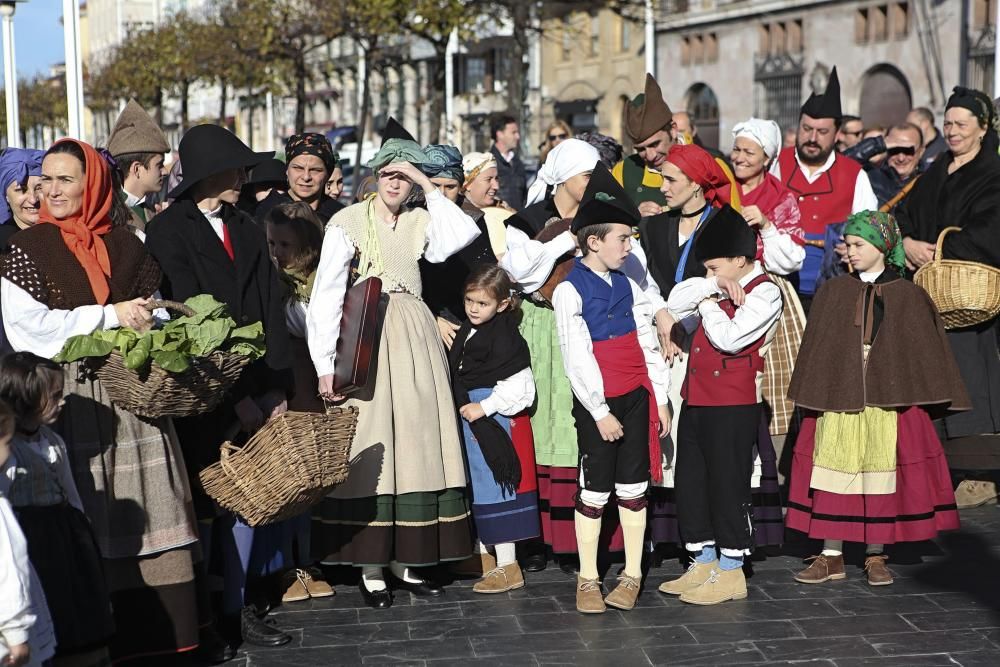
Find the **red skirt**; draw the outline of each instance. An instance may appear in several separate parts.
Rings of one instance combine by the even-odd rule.
[[[841,540],[871,544],[889,544],[933,539],[939,531],[958,529],[959,521],[951,479],[940,441],[927,413],[919,407],[910,407],[898,412],[896,493],[880,495],[843,495],[810,488],[815,440],[816,414],[811,414],[804,419],[794,449],[786,523],[786,527],[806,533],[812,538]]]
[[[555,554],[574,554],[578,552],[575,530],[575,500],[578,489],[579,468],[536,465],[543,540]],[[624,550],[623,535],[618,521],[617,506],[613,499],[604,509],[600,545],[601,551],[619,552]]]

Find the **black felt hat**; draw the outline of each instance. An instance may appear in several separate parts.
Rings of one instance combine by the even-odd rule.
[[[840,86],[836,66],[834,66],[829,78],[826,89],[822,95],[812,94],[801,108],[801,113],[817,119],[828,118],[839,120],[842,116]]]
[[[209,124],[203,124],[190,128],[182,138],[179,145],[179,160],[182,166],[182,181],[168,194],[171,199],[179,198],[197,183],[219,173],[232,169],[251,168],[273,157],[275,152],[255,152],[240,140],[235,134],[220,126]]]
[[[575,233],[590,225],[616,223],[632,226],[638,225],[641,217],[637,208],[611,173],[602,163],[598,162],[592,173],[577,213],[571,225],[571,231]]]
[[[285,163],[278,159],[272,158],[261,163],[254,167],[249,175],[248,184],[287,183],[287,167]]]
[[[728,205],[724,205],[707,222],[695,241],[694,254],[698,264],[711,259],[740,257],[755,257],[757,250],[757,234],[740,214]]]
[[[408,132],[395,118],[389,117],[382,133],[382,146],[387,140],[392,138],[416,141],[413,135]]]

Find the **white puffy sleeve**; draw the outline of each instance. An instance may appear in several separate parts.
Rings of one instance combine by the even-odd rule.
[[[480,235],[480,231],[474,220],[460,209],[461,208],[438,191],[434,190],[426,195],[426,204],[430,219],[426,232],[426,244],[423,257],[430,263],[441,263],[467,246]]]
[[[575,251],[575,237],[568,231],[564,232],[548,242],[542,242],[530,239],[524,232],[514,227],[508,226],[506,234],[507,251],[499,264],[521,288],[524,292],[529,294],[538,290],[549,278],[556,262],[562,256]]]
[[[61,351],[67,339],[75,335],[87,335],[99,329],[112,329],[120,326],[113,304],[81,306],[70,310],[51,309],[46,305],[36,300],[27,292],[5,278],[0,278],[0,309],[8,341],[15,351],[29,351],[46,358],[52,358]]]
[[[333,374],[336,358],[336,348],[340,333],[340,328],[351,263],[355,253],[355,247],[341,227],[330,224],[325,233],[320,260],[306,317],[306,336],[310,354],[318,376]]]
[[[629,280],[633,296],[633,313],[636,325],[637,337],[644,356],[648,374],[652,385],[657,405],[667,405],[669,401],[668,394],[670,386],[670,370],[660,352],[657,337],[652,325],[653,313],[653,305],[646,292],[645,293],[635,281]]]
[[[495,385],[491,394],[479,403],[487,417],[498,413],[505,416],[513,416],[527,408],[535,401],[535,385],[533,376],[530,366],[505,379],[501,380]]]
[[[871,185],[869,177],[865,171],[861,169],[857,176],[853,201],[852,202],[852,214],[867,210],[878,211],[878,201]]]
[[[795,240],[792,235],[779,232],[773,224],[760,233],[763,246],[763,262],[769,271],[781,275],[788,275],[800,270],[804,262],[806,254],[805,248]]]
[[[573,285],[568,281],[560,283],[555,289],[552,298],[564,368],[575,396],[591,415],[596,422],[611,413],[604,394],[603,377],[593,352],[593,342],[588,328],[582,314],[582,298]]]
[[[37,620],[32,611],[29,589],[31,572],[25,539],[8,501],[0,495],[0,662],[4,659],[7,653],[7,647],[27,643],[29,636],[29,630]]]
[[[642,246],[637,242],[633,240],[631,251],[621,269],[642,291],[650,302],[653,315],[666,308],[666,302],[656,281],[648,270],[648,261]]]

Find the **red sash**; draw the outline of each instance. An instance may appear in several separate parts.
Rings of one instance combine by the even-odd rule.
[[[610,397],[622,396],[640,387],[645,387],[649,397],[649,443],[650,475],[654,482],[662,482],[662,465],[659,435],[659,419],[656,400],[651,381],[648,374],[644,355],[635,330],[626,335],[603,341],[593,341],[594,355],[602,374],[605,396]]]

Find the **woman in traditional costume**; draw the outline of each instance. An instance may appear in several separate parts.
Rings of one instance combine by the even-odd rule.
[[[795,579],[811,585],[844,578],[843,541],[866,543],[865,573],[871,586],[892,584],[892,574],[885,565],[884,545],[932,539],[939,531],[959,528],[959,519],[943,449],[928,412],[965,411],[971,404],[936,309],[925,291],[904,279],[905,258],[897,223],[889,213],[866,211],[850,216],[843,232],[853,273],[828,280],[815,295],[788,396],[806,413],[795,445],[786,526],[824,541],[822,552]],[[919,352],[919,364],[912,356]]]
[[[377,195],[339,212],[327,226],[307,319],[308,343],[323,397],[340,402],[333,381],[345,296],[350,285],[370,277],[380,278],[386,304],[378,348],[377,372],[370,396],[350,398],[344,405],[359,408],[358,428],[351,449],[351,472],[314,513],[314,550],[328,564],[348,564],[362,569],[360,589],[369,606],[387,609],[393,602],[382,569],[389,566],[395,587],[421,595],[442,595],[443,589],[417,575],[415,568],[468,558],[472,550],[464,458],[445,351],[432,313],[421,300],[420,257],[439,263],[471,243],[480,233],[473,220],[443,195],[417,167],[429,159],[414,140],[394,137],[386,140],[369,165],[377,175]],[[423,189],[427,209],[403,207],[415,185]]]
[[[112,404],[102,384],[81,360],[64,365],[66,404],[56,430],[66,442],[73,475],[102,558],[117,630],[110,647],[112,661],[193,650],[199,644],[199,632],[193,568],[197,539],[188,480],[173,424],[169,419],[143,419]],[[65,138],[48,149],[42,165],[42,206],[38,224],[15,234],[0,262],[0,298],[6,332],[14,351],[28,350],[49,359],[58,354],[69,337],[122,327],[144,330],[152,323],[147,301],[161,286],[161,268],[130,229],[131,213],[114,188],[109,165],[96,149],[83,142]],[[158,622],[150,624],[150,602],[155,598]]]

